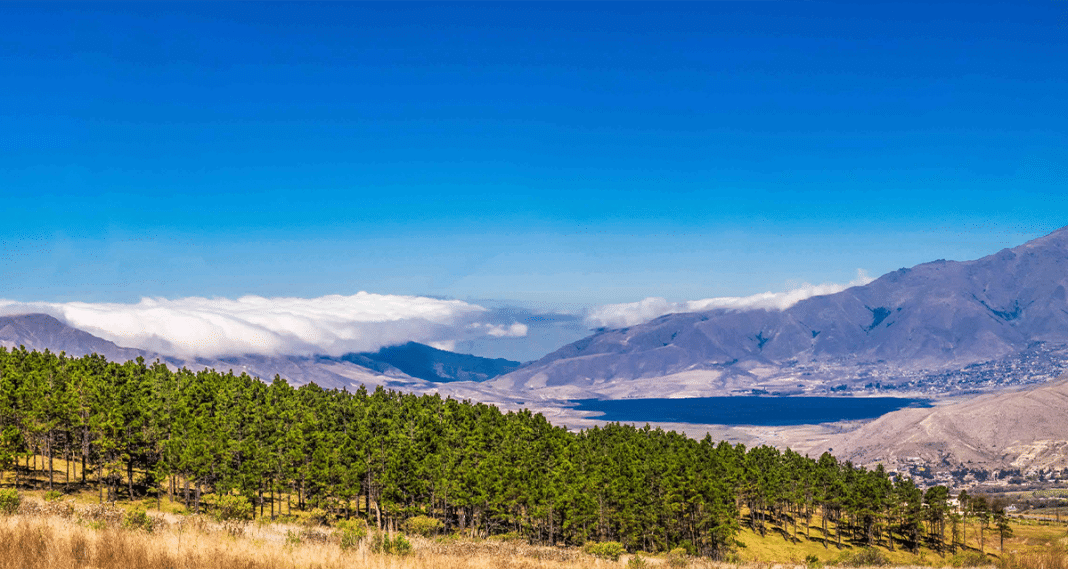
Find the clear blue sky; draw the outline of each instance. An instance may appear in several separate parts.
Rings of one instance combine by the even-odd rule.
[[[357,291],[516,301],[547,307],[633,301],[652,295],[678,300],[782,290],[797,282],[847,282],[862,267],[873,275],[936,258],[971,259],[1068,225],[1068,1],[1000,4],[644,3],[377,3],[0,4],[0,299],[133,302],[141,297],[352,294]]]

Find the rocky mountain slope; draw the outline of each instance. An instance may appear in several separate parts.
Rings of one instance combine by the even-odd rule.
[[[126,361],[142,357],[154,360],[157,356],[141,350],[121,347],[109,341],[69,326],[50,316],[42,314],[27,314],[23,315],[0,317],[0,346],[13,347],[24,346],[29,350],[43,351],[47,349],[55,353],[64,352],[70,355],[79,356],[95,353],[99,354],[111,361]]]
[[[639,326],[598,332],[492,382],[501,389],[532,390],[567,397],[665,396],[722,395],[759,389],[787,394],[864,388],[895,389],[909,382],[922,391],[913,379],[936,376],[938,372],[1012,356],[1039,343],[1061,346],[1068,341],[1068,234],[1068,227],[1030,242],[974,261],[958,262],[940,260],[889,273],[868,284],[834,294],[806,299],[785,310],[726,310],[666,315]]]

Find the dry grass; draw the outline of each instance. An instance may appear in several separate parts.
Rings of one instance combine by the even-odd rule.
[[[153,531],[121,529],[127,510],[106,504],[80,504],[73,501],[44,502],[30,497],[24,501],[17,516],[0,517],[0,569],[67,568],[121,569],[431,569],[553,569],[626,567],[631,555],[616,562],[593,558],[577,549],[531,546],[522,541],[430,539],[412,537],[413,553],[402,557],[372,553],[366,544],[344,551],[330,528],[278,523],[252,524],[229,528],[204,517],[152,512]],[[1063,526],[1028,524],[1017,526],[1017,537],[1006,541],[1006,553],[998,558],[978,556],[955,561],[931,554],[916,556],[893,555],[889,560],[897,566],[922,566],[979,565],[982,560],[1001,569],[1068,569],[1068,546]],[[743,567],[750,569],[802,568],[809,547],[826,564],[837,551],[812,543],[788,543],[780,537],[761,539],[744,531],[741,537],[750,544],[742,550]],[[691,569],[735,569],[739,567],[691,558],[685,566]],[[643,555],[646,567],[670,567],[665,557]],[[783,565],[759,559],[765,555],[787,562]]]
[[[236,532],[203,517],[163,515],[154,516],[155,528],[152,532],[121,529],[122,510],[107,506],[95,507],[59,502],[46,503],[31,499],[24,502],[19,514],[0,518],[0,569],[55,569],[78,568],[111,569],[372,569],[484,568],[489,569],[566,569],[580,567],[617,567],[621,564],[595,559],[575,550],[532,546],[503,542],[442,542],[413,538],[414,553],[402,557],[372,553],[366,545],[346,551],[342,550],[329,529],[280,524],[246,525]]]

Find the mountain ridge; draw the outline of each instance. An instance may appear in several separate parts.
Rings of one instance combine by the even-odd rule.
[[[1037,342],[1068,344],[1068,227],[1047,235],[972,261],[934,261],[887,273],[871,282],[833,294],[807,298],[786,309],[715,310],[664,315],[649,322],[626,328],[603,330],[564,347],[490,383],[513,391],[536,390],[570,396],[614,397],[629,391],[623,383],[691,375],[676,392],[724,395],[749,386],[774,389],[786,394],[829,390],[843,382],[851,390],[867,383],[864,368],[876,369],[880,384],[892,385],[917,372],[936,372],[1010,356]]]

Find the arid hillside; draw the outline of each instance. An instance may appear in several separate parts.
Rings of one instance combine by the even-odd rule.
[[[812,446],[808,451],[817,453],[832,447],[835,456],[863,464],[881,462],[888,466],[900,466],[911,462],[946,467],[962,466],[987,470],[1063,468],[1068,465],[1068,378],[1063,376],[1057,381],[1039,386],[978,396],[972,399],[930,408],[909,408],[890,413],[853,431],[833,436]]]

